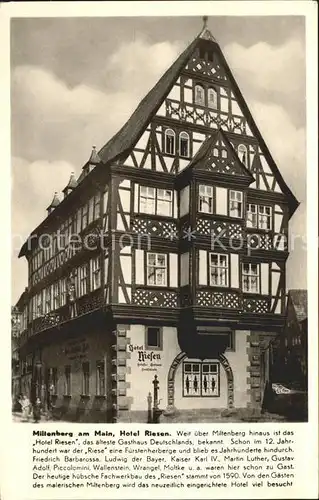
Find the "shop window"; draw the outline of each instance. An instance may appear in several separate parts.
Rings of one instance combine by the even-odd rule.
[[[96,370],[96,395],[100,396],[104,396],[105,394],[105,366],[104,361],[97,361]]]
[[[162,350],[163,337],[162,333],[162,328],[158,327],[146,327],[145,336],[145,348],[151,350]]]
[[[183,362],[183,397],[217,397],[220,395],[219,380],[219,362]]]

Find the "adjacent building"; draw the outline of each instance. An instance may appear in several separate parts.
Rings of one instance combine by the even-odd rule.
[[[260,133],[218,44],[206,26],[178,58],[145,97],[121,130],[98,151],[94,148],[79,177],[72,175],[62,198],[56,193],[47,210],[47,217],[32,233],[21,249],[20,256],[27,259],[29,272],[27,317],[19,355],[31,369],[31,393],[54,405],[61,418],[83,421],[146,421],[149,395],[155,373],[159,381],[160,407],[168,413],[202,410],[261,406],[263,393],[260,350],[283,329],[285,321],[285,268],[288,255],[288,222],[298,206],[298,202],[286,184]]]

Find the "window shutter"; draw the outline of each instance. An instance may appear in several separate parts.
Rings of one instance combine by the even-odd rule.
[[[207,252],[203,250],[199,250],[199,285],[207,285]]]
[[[142,250],[136,249],[135,252],[135,280],[136,284],[143,285],[144,283],[144,251]]]
[[[231,254],[230,265],[231,269],[230,270],[231,274],[230,279],[230,284],[232,288],[239,288],[239,255],[237,254]]]
[[[177,254],[171,253],[169,255],[169,286],[172,287],[177,287],[178,285],[177,275],[178,273]]]
[[[223,215],[227,215],[227,189],[225,188],[220,187],[216,187],[216,213],[219,214]]]
[[[139,201],[138,199],[139,185],[136,183],[134,183],[134,212],[137,213],[139,212],[138,201]]]
[[[261,263],[261,275],[260,280],[261,278],[261,293],[267,295],[269,294],[269,264],[267,263]]]

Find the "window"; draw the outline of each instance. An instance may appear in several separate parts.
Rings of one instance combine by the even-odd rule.
[[[181,157],[187,157],[190,155],[189,146],[190,143],[189,136],[186,132],[182,132],[180,133],[179,142],[179,153]]]
[[[86,228],[88,224],[88,204],[85,204],[82,208],[82,230]]]
[[[38,293],[36,297],[37,297],[36,313],[36,317],[41,317],[43,314],[43,309],[42,292]]]
[[[169,129],[168,128],[165,132],[165,153],[173,155],[174,153],[175,155],[175,133],[173,130]]]
[[[210,261],[209,262],[209,271],[210,273],[209,278],[210,286],[221,286],[228,287],[228,255],[212,253],[209,257]]]
[[[100,212],[101,198],[100,193],[99,193],[95,195],[94,200],[94,220],[98,219],[100,216]]]
[[[238,157],[243,164],[247,167],[248,165],[248,157],[247,148],[245,145],[241,144],[240,144],[237,149],[237,151]]]
[[[59,281],[60,286],[60,305],[61,307],[65,305],[66,305],[67,290],[66,287],[66,278],[64,278]]]
[[[162,329],[159,327],[146,327],[146,331],[145,346],[146,349],[158,350],[162,350]]]
[[[96,368],[96,378],[97,376],[96,383],[96,394],[99,396],[104,396],[105,394],[105,375],[104,362],[102,361],[97,361]]]
[[[271,229],[271,207],[267,206],[264,206],[260,205],[259,207],[258,222],[259,228],[267,230]]]
[[[270,230],[272,225],[272,210],[270,206],[266,206],[253,204],[247,204],[247,227],[257,228],[259,229]]]
[[[196,85],[195,88],[195,103],[204,106],[205,104],[205,93],[204,88],[200,85]]]
[[[173,193],[171,190],[161,189],[151,188],[153,187],[140,186],[139,209],[140,212],[143,213],[153,214],[167,216],[172,216],[172,207]]]
[[[45,314],[46,314],[50,313],[51,309],[51,287],[48,287],[45,291]]]
[[[78,235],[81,231],[81,209],[79,209],[76,214],[76,232]]]
[[[88,272],[87,265],[84,265],[78,268],[78,296],[80,297],[88,293]]]
[[[65,379],[64,382],[64,395],[66,396],[70,396],[71,394],[71,367],[70,365],[66,365],[65,367],[64,374]]]
[[[101,287],[101,274],[100,261],[100,257],[98,256],[90,261],[91,265],[91,278],[90,276],[91,284],[91,291],[93,291]]]
[[[232,217],[240,218],[242,217],[243,201],[243,193],[239,191],[230,190],[229,195],[229,216]]]
[[[215,362],[185,362],[183,365],[183,397],[192,397],[196,396],[205,397],[219,396],[219,363]]]
[[[212,88],[208,88],[208,107],[211,108],[217,108],[217,94],[216,90]]]
[[[88,209],[89,207],[88,216],[88,224],[92,223],[94,219],[94,197],[93,197],[89,200]]]
[[[167,254],[163,254],[147,253],[147,285],[160,286],[166,286],[167,282]]]
[[[260,282],[259,273],[259,265],[257,264],[243,264],[243,290],[244,292],[253,293],[259,293],[259,280]]]
[[[139,211],[143,213],[154,214],[155,214],[155,209],[156,205],[155,200],[155,195],[156,189],[151,187],[140,186]]]
[[[82,363],[82,395],[87,396],[89,395],[89,385],[90,371],[89,362],[86,362]]]
[[[199,212],[212,214],[213,212],[213,187],[211,186],[200,185],[199,188],[199,209],[198,207]]]
[[[171,216],[172,214],[172,191],[163,189],[157,189],[157,193],[156,191],[157,197],[156,210],[156,214],[159,215]]]

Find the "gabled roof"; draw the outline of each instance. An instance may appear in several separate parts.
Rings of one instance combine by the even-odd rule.
[[[240,160],[234,148],[221,128],[214,131],[202,144],[200,148],[185,170],[189,168],[200,168],[214,172],[214,168],[209,168],[212,163],[216,163],[216,173],[223,173],[228,174],[227,170],[222,172],[222,165],[220,165],[226,161],[222,158],[216,158],[212,153],[218,139],[222,140],[227,148],[236,165],[232,173],[230,171],[228,175],[236,175],[243,176],[253,182],[254,178],[252,174]]]
[[[198,36],[184,51],[160,79],[157,83],[140,103],[129,119],[119,132],[104,145],[98,153],[101,160],[105,163],[115,159],[121,154],[133,147],[136,142],[144,131],[150,120],[155,114],[165,98],[169,93],[181,71],[194,51],[200,37]]]
[[[291,217],[299,205],[299,203],[285,182],[264,141],[227,63],[220,47],[211,33],[205,25],[202,31],[184,51],[166,72],[140,103],[129,119],[116,135],[107,142],[100,150],[98,154],[103,163],[107,163],[113,161],[133,147],[145,130],[149,122],[156,113],[173,86],[180,73],[186,64],[196,48],[199,42],[211,43],[222,64],[238,98],[252,133],[254,134],[266,156],[271,168],[282,191],[289,199],[289,212]]]
[[[306,319],[308,315],[307,310],[307,290],[301,289],[293,289],[288,291],[288,296],[291,300],[296,313],[297,319],[300,322]]]

